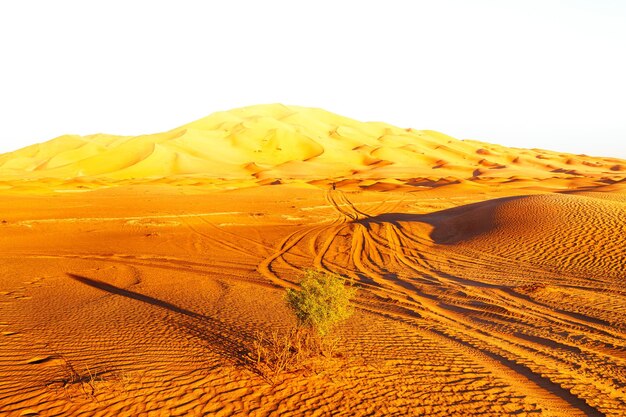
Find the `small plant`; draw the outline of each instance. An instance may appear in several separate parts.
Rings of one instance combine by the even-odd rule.
[[[298,290],[288,289],[286,296],[288,306],[294,311],[300,327],[307,327],[317,332],[322,338],[326,337],[335,325],[341,321],[347,319],[352,313],[350,302],[355,294],[355,289],[345,284],[346,279],[336,274],[312,270],[307,270]]]
[[[46,384],[47,389],[55,391],[62,390],[66,398],[71,401],[78,397],[84,400],[96,400],[97,395],[103,393],[120,393],[127,390],[127,387],[136,376],[131,373],[112,373],[106,371],[99,373],[84,365],[84,372],[79,372],[72,362],[62,355],[58,353],[56,356],[60,361],[58,372],[62,375]]]
[[[314,350],[312,345],[314,342],[309,333],[299,328],[293,328],[284,334],[277,331],[267,332],[261,331],[257,331],[254,336],[253,345],[253,350],[250,355],[256,366],[257,371],[270,382],[275,383],[278,376],[284,372],[296,370],[304,366],[305,361],[309,358]]]
[[[59,371],[63,375],[47,384],[48,389],[58,388],[62,389],[69,400],[73,399],[76,390],[81,393],[84,398],[94,398],[99,387],[104,381],[101,375],[92,371],[88,366],[83,373],[79,373],[70,361],[64,355],[57,355],[61,362],[59,366]]]
[[[249,357],[254,364],[257,372],[274,385],[281,374],[306,369],[314,369],[314,363],[321,357],[332,358],[340,340],[330,334],[333,327],[339,322],[349,317],[353,313],[349,303],[355,294],[354,288],[346,285],[343,277],[330,273],[308,270],[300,283],[300,290],[287,290],[286,297],[287,305],[295,314],[299,325],[284,332],[273,331],[269,332],[259,331],[255,333]]]

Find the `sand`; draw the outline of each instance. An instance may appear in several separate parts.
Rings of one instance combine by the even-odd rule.
[[[152,415],[374,415],[491,416],[495,415],[622,416],[626,411],[626,292],[623,286],[626,263],[626,161],[461,141],[436,132],[403,129],[380,123],[361,123],[317,109],[271,104],[219,113],[166,133],[136,137],[68,136],[0,156],[0,414],[9,416]],[[296,322],[283,301],[285,288],[296,286],[304,267],[332,271],[349,277],[358,288],[354,316],[337,328],[340,355],[270,381],[259,374],[249,356],[255,330],[286,330]]]

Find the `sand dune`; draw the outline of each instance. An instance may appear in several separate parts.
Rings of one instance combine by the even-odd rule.
[[[539,266],[557,272],[576,273],[582,276],[598,276],[622,278],[626,267],[626,234],[621,232],[626,230],[626,194],[586,193],[582,195],[568,194],[556,194],[505,199],[480,203],[473,207],[464,207],[457,213],[442,221],[432,235],[435,241],[446,244],[457,243],[472,250]]]
[[[103,135],[62,137],[0,156],[0,414],[10,416],[308,415],[543,416],[623,416],[626,411],[626,294],[623,285],[626,260],[626,161],[538,150],[514,149],[473,141],[460,141],[436,132],[401,129],[381,123],[361,123],[317,109],[275,105],[250,107],[216,114],[165,133],[133,137]],[[337,328],[339,355],[320,359],[270,381],[259,374],[251,355],[255,330],[284,331],[296,322],[284,303],[285,289],[296,285],[306,267],[348,276],[358,288],[354,316]]]
[[[111,183],[189,176],[246,180],[279,178],[283,181],[344,178],[409,180],[416,177],[474,179],[481,177],[506,179],[521,175],[530,176],[535,179],[584,177],[600,179],[622,179],[626,174],[626,161],[609,158],[597,158],[538,150],[513,149],[474,141],[462,141],[434,131],[405,129],[377,122],[359,122],[318,109],[279,105],[262,105],[220,112],[164,133],[132,137],[114,136],[101,134],[82,137],[67,135],[0,156],[0,180],[26,179],[37,180],[54,178],[69,183],[78,178],[89,181],[99,179]]]

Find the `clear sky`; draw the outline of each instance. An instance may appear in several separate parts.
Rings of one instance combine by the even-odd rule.
[[[0,1],[0,153],[69,133],[143,134],[168,130],[214,112],[249,105],[276,102],[321,108],[363,121],[383,121],[403,127],[438,130],[461,139],[474,139],[516,147],[534,147],[578,153],[626,158],[626,0],[422,0],[210,1],[66,1]]]

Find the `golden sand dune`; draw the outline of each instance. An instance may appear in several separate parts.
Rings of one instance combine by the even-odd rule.
[[[437,132],[398,128],[384,123],[359,122],[318,109],[279,105],[261,105],[220,112],[164,133],[131,137],[98,134],[84,137],[68,135],[0,156],[0,180],[60,178],[65,181],[105,179],[109,182],[184,176],[200,176],[228,179],[324,179],[356,178],[360,179],[391,178],[404,180],[420,177],[436,180],[444,178],[472,179],[490,177],[509,179],[520,175],[535,179],[588,177],[599,178],[623,178],[626,174],[626,161],[609,158],[596,158],[538,150],[511,149],[474,141],[461,141]]]
[[[435,132],[399,129],[382,123],[360,123],[320,110],[275,105],[251,107],[217,114],[166,133],[135,137],[67,136],[0,156],[0,415],[17,416],[397,415],[444,416],[625,416],[626,410],[626,198],[625,161],[536,150],[513,149],[471,141],[460,141]],[[284,332],[296,323],[284,302],[285,289],[296,285],[306,267],[348,276],[358,289],[354,316],[337,328],[338,354],[269,380],[257,372],[252,343],[257,330]]]

